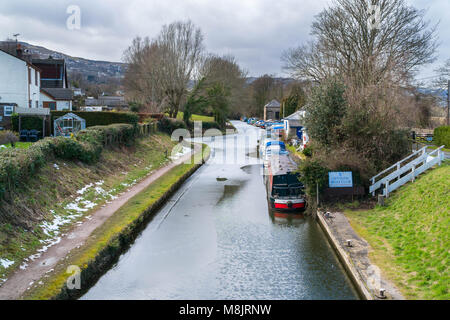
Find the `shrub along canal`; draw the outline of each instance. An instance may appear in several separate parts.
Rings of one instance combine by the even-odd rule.
[[[129,250],[123,255],[115,266],[108,272],[84,295],[82,299],[358,299],[357,294],[316,221],[308,218],[292,223],[273,220],[269,214],[265,189],[258,160],[250,155],[255,154],[258,129],[239,122],[232,122],[240,133],[222,138],[205,138],[212,149],[211,159],[188,180],[183,185],[161,209]]]

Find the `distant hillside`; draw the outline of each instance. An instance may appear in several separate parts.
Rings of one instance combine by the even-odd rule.
[[[287,85],[291,83],[296,81],[295,79],[291,78],[285,78],[277,77],[279,78],[274,78],[275,81],[283,83],[283,85]],[[247,84],[252,84],[255,80],[259,79],[256,77],[248,77],[247,80]]]
[[[439,99],[439,104],[444,107],[447,106],[447,99],[448,93],[447,95],[447,90],[443,89],[439,89],[421,88],[416,89],[421,93],[424,94],[433,96]]]
[[[120,79],[124,76],[126,64],[117,62],[99,61],[91,60],[72,56],[45,48],[45,47],[33,45],[25,42],[20,42],[20,43],[24,49],[28,50],[27,54],[31,54],[35,58],[40,58],[44,59],[49,57],[50,55],[56,59],[65,59],[66,61],[69,73],[81,73],[84,77],[89,78],[94,82],[101,82],[108,78],[116,78]],[[7,43],[2,41],[2,44]]]

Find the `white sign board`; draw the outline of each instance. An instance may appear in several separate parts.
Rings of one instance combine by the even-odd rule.
[[[353,183],[352,172],[329,172],[329,187],[332,188],[348,188],[353,187]]]

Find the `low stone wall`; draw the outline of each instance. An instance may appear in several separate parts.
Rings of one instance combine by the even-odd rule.
[[[400,300],[404,299],[400,292],[391,283],[384,279],[379,271],[378,267],[372,264],[368,256],[370,247],[366,241],[358,236],[351,226],[344,214],[340,213],[331,213],[330,218],[325,218],[323,213],[317,211],[317,220],[338,256],[338,257],[356,288],[361,298],[365,300],[379,300],[383,299]],[[385,298],[380,297],[380,289],[385,289]],[[351,240],[351,247],[347,247],[347,240]]]

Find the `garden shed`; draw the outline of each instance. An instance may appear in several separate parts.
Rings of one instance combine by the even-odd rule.
[[[60,136],[69,137],[73,134],[75,134],[80,131],[86,128],[86,121],[82,118],[73,113],[68,113],[54,120],[54,137]]]

